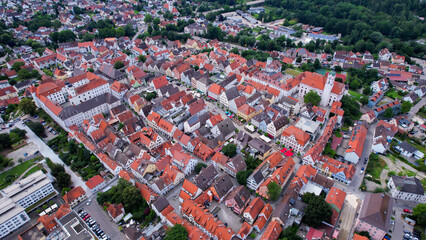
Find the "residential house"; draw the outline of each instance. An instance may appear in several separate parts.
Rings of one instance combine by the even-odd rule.
[[[249,190],[244,186],[242,185],[236,188],[235,188],[230,192],[225,201],[225,205],[237,214],[241,214],[242,212],[250,202],[251,199]]]
[[[118,204],[114,204],[113,202],[113,204],[109,204],[109,205],[106,210],[107,210],[108,214],[113,220],[116,223],[120,221],[124,216],[125,212],[124,207],[122,203]]]
[[[94,193],[95,193],[101,189],[105,186],[107,182],[99,175],[95,175],[95,176],[91,178],[85,183],[88,188]]]
[[[247,223],[248,222],[251,225],[253,225],[258,216],[258,215],[265,205],[265,204],[260,197],[257,197],[253,199],[244,211],[243,213],[243,217]]]
[[[400,154],[408,158],[413,157],[417,159],[421,159],[424,157],[424,153],[423,153],[419,150],[410,144],[406,141],[405,141],[394,147],[396,151],[400,152]]]
[[[65,202],[65,203],[69,204],[71,208],[72,208],[81,202],[84,201],[87,197],[86,193],[81,186],[78,186],[65,193],[62,197]]]
[[[282,131],[281,143],[288,147],[292,148],[294,151],[299,153],[303,152],[308,143],[309,143],[310,137],[306,132],[292,125],[284,129],[283,133]]]
[[[356,121],[358,122],[355,122],[353,128],[352,133],[349,140],[348,147],[346,150],[345,160],[350,162],[354,164],[357,164],[362,155],[363,150],[365,141],[368,131],[367,127],[366,127],[364,122],[360,121]]]
[[[380,120],[377,125],[375,131],[375,135],[373,139],[372,147],[372,151],[376,153],[385,154],[395,134],[397,133],[398,129],[396,125],[390,124],[382,120]]]
[[[285,128],[285,127],[288,123],[288,119],[286,116],[282,116],[273,121],[267,125],[267,132],[271,137],[275,138],[281,135]]]

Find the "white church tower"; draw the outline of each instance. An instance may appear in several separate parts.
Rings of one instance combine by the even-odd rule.
[[[332,87],[333,89],[336,74],[333,70],[332,72],[329,72],[324,88],[323,93],[321,97],[322,98],[320,103],[323,107],[324,106],[332,105],[328,103],[330,98]]]

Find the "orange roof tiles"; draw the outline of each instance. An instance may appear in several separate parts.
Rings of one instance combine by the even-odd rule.
[[[91,189],[92,189],[97,186],[103,182],[104,182],[104,179],[99,175],[95,175],[95,176],[89,179],[85,184]]]
[[[101,78],[93,80],[88,83],[83,85],[76,88],[75,89],[76,94],[78,95],[89,91],[104,85],[109,83],[103,79],[99,79]]]
[[[354,233],[353,240],[369,240],[369,238],[364,236],[362,236],[356,233]]]
[[[270,222],[264,233],[260,239],[261,240],[277,240],[280,235],[282,231],[282,228],[279,222],[275,220]]]
[[[107,210],[110,215],[114,218],[116,218],[123,213],[124,209],[123,205],[121,202],[120,204],[116,205],[118,204],[109,204],[109,205],[106,210]]]
[[[308,143],[310,138],[309,134],[308,134],[302,130],[292,125],[291,125],[285,129],[282,134],[283,136],[287,137],[294,136],[297,141],[299,145],[304,146]]]
[[[247,213],[253,218],[251,219],[256,219],[259,213],[265,205],[261,198],[259,197],[257,197],[253,199],[244,211],[243,214]]]
[[[340,211],[342,208],[345,200],[346,194],[347,196],[346,192],[334,187],[332,187],[329,192],[326,198],[326,202],[332,205],[336,210],[336,211]]]
[[[220,240],[230,240],[235,233],[234,233],[232,229],[227,227],[218,219],[213,216],[209,211],[197,204],[191,200],[185,200],[181,205],[181,209],[182,213],[193,218],[195,222],[207,231],[218,238]]]
[[[82,196],[86,193],[81,186],[75,187],[77,188],[72,189],[64,195],[62,197],[66,203],[70,204],[71,203],[75,200]]]
[[[163,75],[161,76],[156,78],[152,80],[153,86],[154,84],[155,89],[158,89],[165,86],[169,84],[165,75]]]
[[[213,83],[210,87],[208,91],[216,95],[220,95],[225,89],[221,86],[215,83]]]
[[[368,130],[362,123],[360,126],[358,126],[358,130],[356,132],[355,130],[357,127],[357,126],[355,126],[351,136],[348,144],[348,148],[346,151],[346,153],[355,152],[358,157],[361,157],[365,141]]]

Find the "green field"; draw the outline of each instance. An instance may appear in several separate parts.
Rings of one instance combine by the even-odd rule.
[[[352,90],[348,90],[348,93],[352,96],[357,100],[360,101],[363,96],[363,95],[359,93]]]
[[[289,68],[285,70],[285,73],[289,74],[293,76],[296,76],[300,74],[301,72],[298,71],[290,68]]]
[[[29,168],[34,165],[34,159],[32,159],[16,166],[9,170],[0,174],[0,189],[2,189],[8,186]],[[28,172],[33,172],[37,171],[34,169],[40,170],[40,167],[35,167]],[[7,177],[10,176],[12,177]]]

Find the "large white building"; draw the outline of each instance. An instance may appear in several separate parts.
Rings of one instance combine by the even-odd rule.
[[[390,194],[395,198],[404,200],[417,202],[422,203],[426,203],[426,197],[424,193],[424,189],[421,183],[418,179],[414,177],[400,176],[392,176],[389,180],[387,185],[390,190]]]
[[[35,204],[44,204],[41,200],[48,201],[50,196],[53,197],[57,195],[57,191],[53,188],[52,181],[41,170],[31,174],[27,177],[14,183],[0,191],[1,195],[0,202],[0,238],[3,238],[29,221],[30,219],[25,210],[27,208]]]
[[[300,78],[302,78],[299,86],[299,98],[303,98],[305,94],[311,91],[315,92],[321,96],[321,100],[320,104],[324,106],[331,106],[333,102],[340,101],[345,93],[345,84],[335,81],[336,73],[330,71],[327,77],[317,73],[305,72],[301,74]]]
[[[19,228],[30,220],[29,216],[28,216],[23,207],[12,201],[12,199],[6,197],[0,198],[0,238],[2,238]]]
[[[52,184],[52,180],[45,175],[41,170],[31,174],[27,177],[23,179],[18,181],[7,187],[1,190],[2,197],[9,198],[14,202],[18,204],[23,208],[27,208],[53,193],[57,193]]]
[[[81,103],[89,100],[101,95],[105,93],[110,93],[110,87],[107,81],[106,81],[102,79],[95,79],[85,84],[75,88],[74,89],[73,91],[70,91],[70,103],[74,105],[77,105]]]

